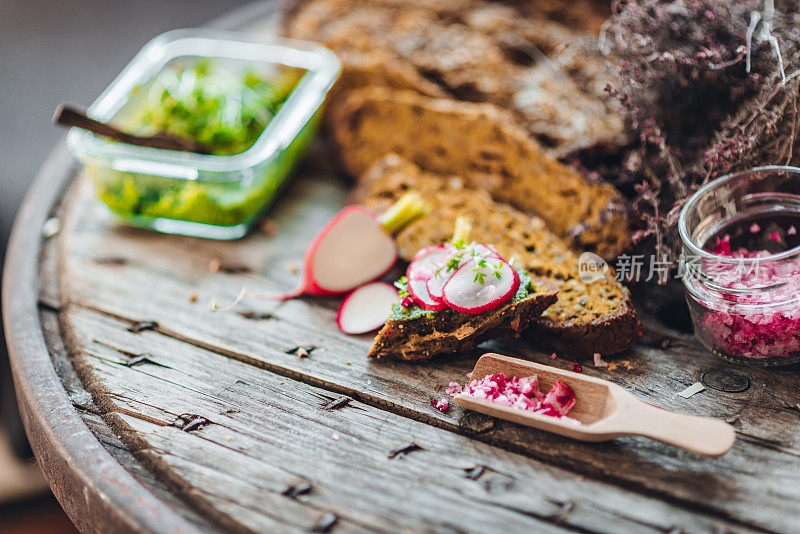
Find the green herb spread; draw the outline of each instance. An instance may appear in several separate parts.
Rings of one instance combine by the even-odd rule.
[[[149,84],[134,89],[131,101],[143,103],[141,110],[133,110],[128,127],[136,133],[150,134],[162,131],[194,139],[208,146],[214,155],[227,156],[242,153],[251,147],[283,104],[298,82],[303,71],[289,68],[268,78],[253,71],[235,73],[209,61],[201,61],[189,67],[168,66]],[[87,168],[95,183],[99,196],[113,212],[137,226],[147,226],[146,221],[158,218],[174,219],[219,226],[233,226],[252,221],[272,199],[315,133],[319,117],[318,113],[278,156],[253,169],[255,175],[247,181],[236,177],[226,181],[225,175],[199,176],[197,180],[184,180],[117,171],[101,164],[89,164]]]

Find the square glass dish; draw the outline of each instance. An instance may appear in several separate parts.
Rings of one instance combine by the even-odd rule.
[[[96,120],[113,123],[122,128],[132,125],[154,92],[150,90],[162,72],[179,67],[200,69],[200,65],[223,66],[226,72],[258,73],[259,80],[277,80],[288,72],[294,76],[293,87],[248,149],[231,155],[214,155],[149,148],[113,141],[73,127],[67,137],[68,147],[84,165],[93,182],[99,197],[117,217],[127,224],[162,232],[218,239],[235,239],[244,236],[262,212],[270,206],[298,160],[314,137],[321,114],[321,107],[341,68],[335,55],[320,44],[281,39],[265,41],[242,34],[206,29],[180,29],[161,34],[147,44],[88,109],[87,114]]]

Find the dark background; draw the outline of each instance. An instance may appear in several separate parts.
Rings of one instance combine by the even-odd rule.
[[[63,101],[88,106],[144,43],[161,32],[175,28],[199,26],[248,2],[243,0],[156,0],[101,1],[96,0],[0,0],[0,261],[4,254],[14,216],[27,188],[48,153],[64,132],[51,125],[51,116],[57,104]],[[56,507],[49,496],[34,502],[0,503],[0,532],[64,532],[58,526],[58,515],[51,510]],[[25,456],[27,445],[18,423],[8,371],[4,340],[0,340],[0,425],[11,440],[18,455]],[[53,515],[55,523],[41,523]]]

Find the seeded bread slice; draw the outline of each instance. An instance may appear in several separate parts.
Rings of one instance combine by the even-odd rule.
[[[462,177],[468,186],[486,191],[496,200],[508,203],[527,214],[540,216],[551,230],[576,249],[592,251],[606,258],[617,257],[629,240],[628,216],[622,197],[614,187],[605,183],[591,183],[575,170],[546,155],[527,133],[517,126],[509,113],[493,105],[469,103],[446,99],[426,97],[413,92],[380,87],[368,87],[348,92],[349,96],[332,112],[330,123],[333,138],[345,169],[354,176],[362,175],[374,162],[389,153],[396,153],[428,171],[446,175],[455,174]]]
[[[482,342],[495,338],[519,337],[545,309],[557,300],[555,286],[547,280],[529,278],[525,273],[521,273],[522,282],[516,296],[495,310],[474,315],[447,309],[435,312],[427,312],[413,305],[407,308],[397,304],[393,305],[393,314],[378,334],[367,357],[374,358],[397,358],[405,360],[427,360],[438,354],[452,353],[471,349]]]
[[[578,275],[578,255],[568,248],[565,243],[546,229],[540,219],[527,216],[510,206],[493,201],[485,192],[467,188],[457,176],[445,177],[422,171],[415,165],[395,155],[389,155],[374,165],[362,178],[352,195],[354,200],[382,212],[407,190],[413,189],[419,192],[431,209],[428,216],[408,226],[397,235],[400,256],[408,262],[420,248],[448,241],[453,234],[456,218],[462,214],[472,222],[470,240],[494,244],[505,258],[513,258],[516,265],[537,276],[550,278],[559,290],[558,301],[548,308],[525,335],[562,352],[579,356],[590,356],[596,352],[606,355],[628,350],[641,336],[641,329],[627,289],[619,283],[610,271],[603,279],[592,282],[583,282]]]

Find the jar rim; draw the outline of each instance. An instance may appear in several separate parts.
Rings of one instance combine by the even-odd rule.
[[[781,252],[755,258],[731,258],[710,252],[697,245],[691,237],[687,227],[687,219],[689,211],[703,198],[711,191],[717,189],[746,175],[762,171],[789,171],[795,174],[800,178],[800,168],[786,165],[769,165],[755,167],[745,170],[727,174],[704,185],[693,194],[689,198],[681,209],[678,222],[679,235],[684,245],[700,258],[724,263],[731,260],[755,265],[767,262],[789,259],[800,255],[800,245]]]

